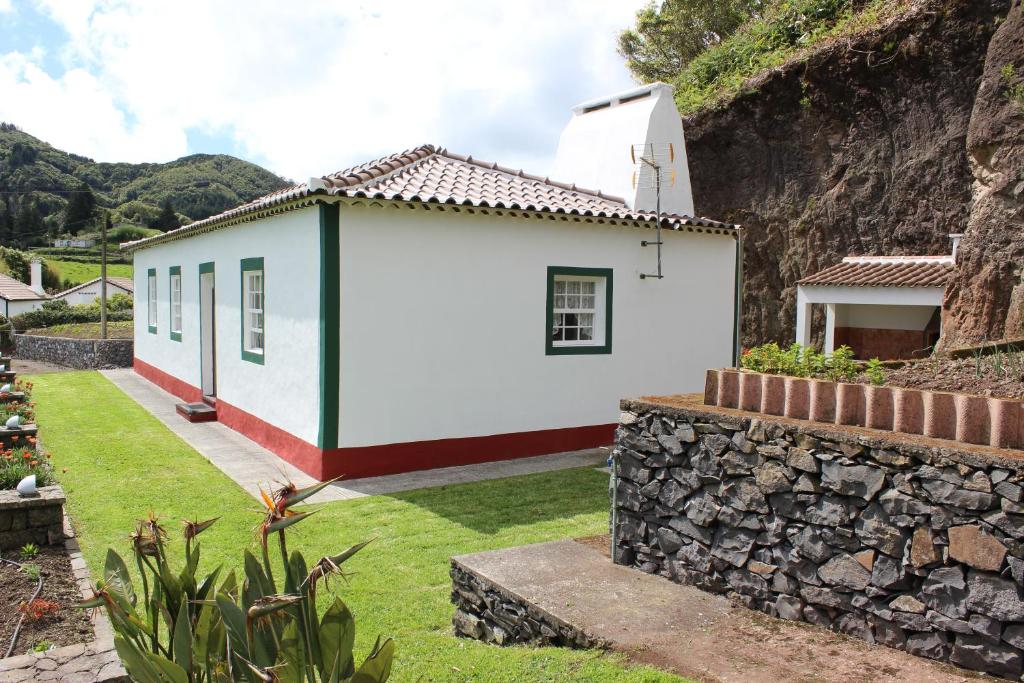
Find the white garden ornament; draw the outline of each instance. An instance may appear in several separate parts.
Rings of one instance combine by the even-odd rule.
[[[0,387],[0,393],[10,393],[12,390],[12,386],[10,383],[6,383],[1,386]]]
[[[19,495],[23,497],[33,496],[37,494],[37,484],[36,475],[32,474],[27,476],[20,481],[17,486],[16,489]]]
[[[13,415],[5,422],[5,427],[8,429],[20,429],[21,423],[21,415]]]

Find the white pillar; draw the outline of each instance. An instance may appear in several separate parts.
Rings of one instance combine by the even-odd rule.
[[[32,258],[30,262],[30,288],[38,294],[42,295],[45,293],[42,282],[42,261],[38,258]]]
[[[812,310],[812,304],[808,300],[802,288],[798,286],[797,291],[797,302],[796,337],[795,341],[805,347],[810,346],[811,340],[811,329],[810,329]]]
[[[836,304],[828,303],[826,307],[825,337],[824,342],[824,354],[831,354],[834,350],[834,344],[836,308]]]

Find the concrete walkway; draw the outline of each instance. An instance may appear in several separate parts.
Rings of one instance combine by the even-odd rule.
[[[175,406],[180,400],[128,369],[99,371],[108,379],[254,497],[259,498],[258,487],[289,479],[301,488],[312,485],[316,480],[241,434],[217,422],[191,423],[176,413]],[[603,448],[550,455],[342,481],[327,488],[310,500],[315,503],[352,499],[372,495],[380,495],[421,488],[441,486],[593,465],[606,461],[607,453]]]
[[[875,646],[813,625],[780,620],[737,605],[725,598],[613,563],[593,546],[574,541],[558,541],[454,557],[451,562],[519,601],[541,610],[544,621],[569,624],[596,641],[603,641],[632,658],[701,681],[744,682],[807,681],[836,682],[913,681],[917,683],[949,683],[992,678],[879,645]]]

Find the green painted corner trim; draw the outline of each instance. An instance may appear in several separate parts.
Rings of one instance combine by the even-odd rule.
[[[267,320],[266,302],[267,284],[263,257],[241,258],[240,265],[240,310],[240,346],[242,359],[260,365],[264,365],[265,359],[267,336],[266,324]],[[246,308],[245,295],[245,272],[261,271],[263,275],[263,298],[264,326],[263,330],[264,338],[264,347],[262,353],[250,351],[245,348],[245,312]]]
[[[558,266],[549,266],[547,269],[545,347],[545,355],[588,355],[611,354],[612,350],[613,308],[613,268],[593,268]],[[551,338],[554,316],[554,284],[556,276],[600,277],[605,279],[605,334],[604,343],[600,345],[556,346]]]
[[[150,302],[156,292],[149,290],[155,289],[157,281],[156,268],[149,268],[147,271],[147,318],[148,332],[152,334],[157,334],[157,321],[149,318],[151,311]]]
[[[319,213],[320,269],[319,348],[319,402],[318,447],[324,449],[338,448],[339,434],[340,387],[340,286],[340,213],[338,204],[319,203],[318,207]]]
[[[181,342],[182,338],[181,330],[175,331],[172,329],[174,316],[173,305],[173,292],[172,279],[176,274],[179,279],[179,285],[181,288],[181,299],[180,304],[183,308],[183,301],[184,289],[181,280],[181,266],[169,266],[168,278],[169,327],[169,336],[171,340]]]

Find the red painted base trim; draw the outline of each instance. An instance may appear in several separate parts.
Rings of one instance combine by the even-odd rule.
[[[348,479],[389,474],[542,455],[609,445],[613,442],[616,423],[571,428],[553,429],[526,432],[358,447],[344,447],[328,451],[324,454],[322,479],[340,476]]]
[[[201,390],[135,357],[133,361],[133,368],[136,373],[170,393],[188,402],[199,402],[203,399]]]
[[[616,424],[609,424],[494,435],[357,447],[344,447],[325,451],[219,398],[216,404],[218,421],[246,436],[312,476],[321,480],[339,476],[349,479],[549,454],[608,445],[613,442]],[[169,392],[189,402],[202,401],[200,390],[136,358],[133,365],[137,373]]]

